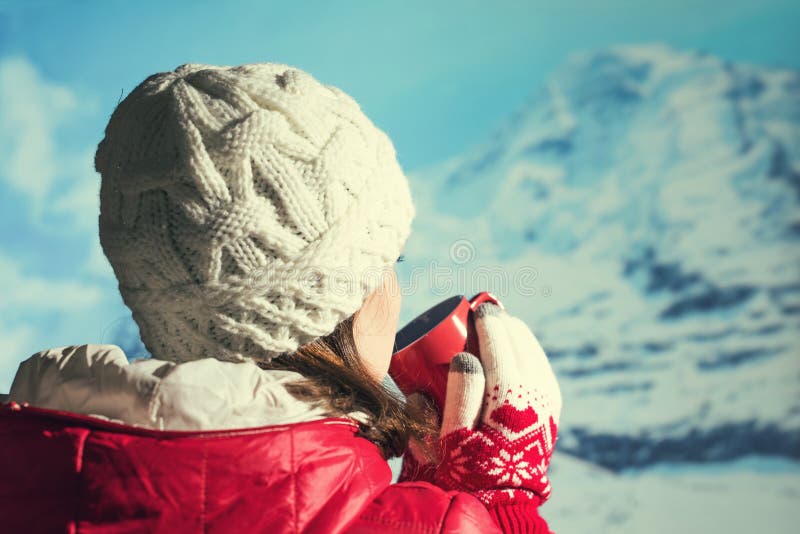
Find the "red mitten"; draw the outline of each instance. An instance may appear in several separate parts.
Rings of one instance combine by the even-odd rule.
[[[451,362],[439,444],[442,460],[436,465],[425,465],[412,455],[411,461],[419,466],[416,471],[430,476],[439,487],[472,492],[492,511],[499,522],[515,521],[514,517],[520,516],[518,504],[534,508],[549,498],[551,489],[547,473],[556,438],[562,403],[560,388],[542,347],[524,322],[494,304],[487,303],[477,307],[475,325],[479,341],[480,359],[466,352],[458,354]]]

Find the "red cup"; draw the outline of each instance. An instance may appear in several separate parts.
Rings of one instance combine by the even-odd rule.
[[[390,362],[389,373],[401,391],[406,395],[417,392],[424,393],[431,398],[441,412],[444,405],[449,364],[452,358],[460,352],[466,351],[478,356],[479,352],[477,336],[474,325],[474,312],[477,306],[485,302],[491,302],[502,307],[498,299],[489,292],[484,291],[477,294],[468,300],[462,295],[453,296],[433,306],[411,321],[398,331],[395,342],[396,349]]]

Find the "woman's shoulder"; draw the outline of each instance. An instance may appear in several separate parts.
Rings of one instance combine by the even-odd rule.
[[[179,362],[145,358],[130,360],[121,347],[111,344],[85,344],[51,348],[37,352],[21,363],[13,381],[7,400],[45,408],[96,416],[121,423],[163,430],[213,430],[262,426],[318,420],[331,415],[316,404],[299,400],[289,393],[286,386],[303,378],[298,372],[279,370],[263,370],[251,361],[233,362],[208,358]]]

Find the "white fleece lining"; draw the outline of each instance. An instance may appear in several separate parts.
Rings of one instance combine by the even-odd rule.
[[[299,373],[288,371],[262,370],[253,361],[231,362],[209,358],[180,363],[151,359],[140,359],[129,363],[122,349],[111,344],[86,344],[53,348],[40,351],[21,363],[8,396],[8,401],[27,402],[34,406],[88,415],[126,424],[161,430],[210,430],[254,427],[316,420],[330,416],[324,409],[296,399],[286,389],[285,385],[303,378]]]

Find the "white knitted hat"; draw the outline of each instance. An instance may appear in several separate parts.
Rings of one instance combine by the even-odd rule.
[[[415,211],[407,182],[390,139],[365,116],[354,99],[336,87],[322,84],[304,71],[285,64],[261,63],[229,67],[189,63],[148,77],[121,102],[112,115],[96,153],[95,168],[102,175],[99,224],[100,242],[118,278],[120,292],[139,327],[143,343],[154,357],[178,362],[210,357],[222,360],[269,359],[333,331],[337,324],[360,308],[368,295],[381,284],[385,270],[392,267],[407,238]]]

